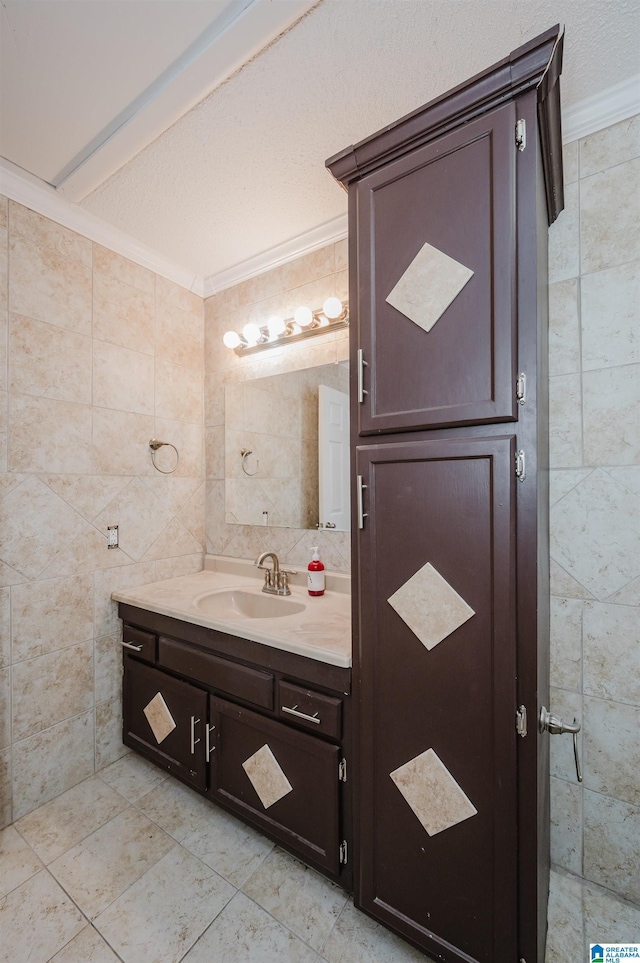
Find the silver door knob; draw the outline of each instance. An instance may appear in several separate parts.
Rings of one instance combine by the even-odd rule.
[[[560,719],[549,712],[543,705],[540,710],[539,725],[539,731],[542,733],[547,731],[551,734],[561,734],[568,733],[573,735],[573,741],[574,757],[576,769],[576,774],[578,782],[582,782],[583,778],[578,746],[577,736],[581,729],[580,723],[574,718],[573,723],[565,723]]]

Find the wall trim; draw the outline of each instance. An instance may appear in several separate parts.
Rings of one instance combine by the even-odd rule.
[[[197,294],[202,297],[204,288],[202,277],[170,261],[156,251],[100,218],[57,194],[55,190],[33,175],[29,174],[6,160],[0,157],[0,193],[30,209],[92,240]]]
[[[597,131],[629,118],[640,112],[640,74],[636,74],[626,80],[572,105],[562,113],[563,143],[568,143],[587,136]]]
[[[43,181],[0,157],[0,193],[154,272],[205,298],[339,240],[347,237],[347,217],[346,213],[255,256],[205,278],[172,262],[155,250],[60,195]],[[626,80],[569,107],[563,112],[563,140],[566,144],[640,113],[640,73]]]
[[[330,243],[347,238],[347,212],[321,225],[235,265],[230,268],[212,275],[204,279],[204,298],[209,297],[225,289],[278,267],[321,248]]]

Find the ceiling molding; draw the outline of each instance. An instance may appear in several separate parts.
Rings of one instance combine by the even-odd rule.
[[[278,267],[321,248],[330,243],[338,241],[347,237],[348,218],[346,213],[333,219],[296,237],[218,273],[213,274],[204,279],[204,298],[209,297],[225,289]]]
[[[563,142],[567,143],[588,136],[597,131],[629,118],[640,112],[640,74],[636,74],[627,80],[617,84],[597,94],[576,103],[565,109],[562,116]]]
[[[113,251],[201,296],[204,290],[203,278],[170,261],[153,249],[141,243],[129,235],[57,194],[55,190],[36,177],[27,173],[4,159],[0,157],[0,193],[30,209],[108,248]]]
[[[316,4],[319,0],[289,0],[285,3],[268,0],[235,0],[229,12],[216,19],[200,37],[105,129],[60,173],[54,186],[71,201],[80,201],[199,103],[276,38],[289,29]]]
[[[155,250],[70,201],[38,178],[22,170],[7,160],[0,158],[0,193],[21,204],[94,241],[205,298],[243,281],[261,274],[347,236],[347,214],[342,215],[251,258],[206,278],[170,261]],[[640,74],[571,106],[563,111],[563,141],[568,143],[640,113]]]

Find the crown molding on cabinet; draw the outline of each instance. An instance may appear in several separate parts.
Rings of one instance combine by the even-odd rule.
[[[22,170],[0,157],[0,193],[174,282],[204,298],[286,263],[347,236],[347,215],[343,214],[313,229],[229,268],[205,278],[170,261],[153,249],[66,199],[38,178]],[[640,113],[640,74],[566,108],[563,114],[563,142],[568,143]]]

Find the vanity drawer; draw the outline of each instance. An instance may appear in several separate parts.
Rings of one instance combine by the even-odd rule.
[[[278,687],[278,715],[284,720],[295,723],[310,731],[336,738],[340,738],[341,732],[342,700],[325,695],[289,682],[280,681]]]
[[[271,674],[220,658],[182,642],[161,636],[159,640],[159,664],[214,689],[252,704],[272,711],[274,703],[274,680]]]
[[[156,638],[155,634],[124,624],[123,627],[123,650],[139,658],[152,663],[156,662]]]

